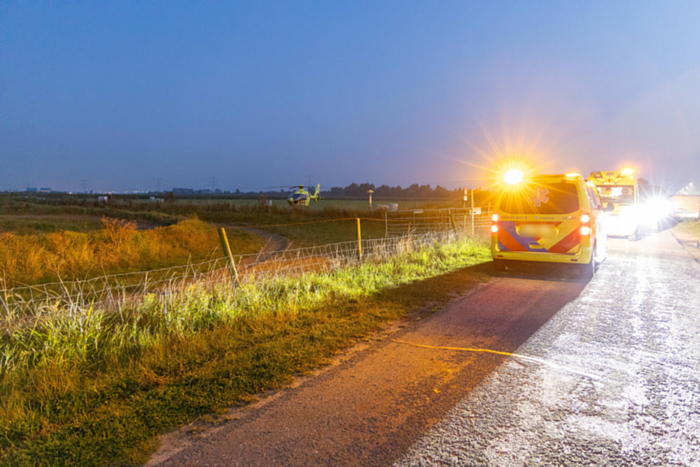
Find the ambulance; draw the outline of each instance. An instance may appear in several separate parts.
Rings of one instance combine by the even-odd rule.
[[[626,237],[632,241],[637,240],[640,226],[641,214],[639,207],[639,193],[637,179],[633,169],[626,168],[620,171],[592,172],[588,179],[596,188],[604,205],[613,207],[606,221],[606,229],[609,236]]]
[[[574,264],[585,277],[593,277],[597,268],[607,257],[607,237],[602,220],[604,208],[593,185],[586,182],[580,174],[543,175],[524,178],[522,173],[505,173],[504,182],[497,192],[497,199],[491,227],[491,252],[496,270],[503,271],[516,263],[525,261]]]

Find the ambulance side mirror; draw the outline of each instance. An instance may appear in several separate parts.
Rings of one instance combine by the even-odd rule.
[[[604,207],[603,211],[606,212],[610,212],[614,210],[614,205],[613,203],[609,203]]]

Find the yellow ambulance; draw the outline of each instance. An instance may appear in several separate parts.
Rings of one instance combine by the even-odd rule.
[[[598,264],[604,261],[607,255],[607,236],[602,223],[604,208],[593,185],[587,182],[578,174],[542,175],[524,178],[521,172],[512,170],[505,174],[504,181],[497,191],[496,209],[492,219],[491,234],[491,250],[495,268],[502,272],[515,262],[527,261],[576,264],[585,277],[593,277]]]
[[[606,221],[606,229],[609,236],[618,237],[626,237],[633,242],[637,240],[640,227],[639,192],[637,178],[633,169],[628,168],[618,171],[594,172],[588,177],[588,181],[595,186],[605,206],[613,206]]]

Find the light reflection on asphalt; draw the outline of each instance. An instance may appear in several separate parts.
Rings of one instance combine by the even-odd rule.
[[[601,382],[552,367],[509,360],[493,373],[415,445],[395,466],[461,465],[468,466],[592,465],[631,466],[698,466],[700,461],[700,266],[668,232],[662,232],[633,243],[618,239],[611,239],[609,259],[579,297],[564,307],[516,352],[543,359],[562,366],[601,376]]]

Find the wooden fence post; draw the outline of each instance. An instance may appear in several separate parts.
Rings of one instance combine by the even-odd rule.
[[[361,234],[361,229],[360,218],[356,218],[357,224],[358,244],[358,248],[359,260],[362,261],[362,255]]]
[[[226,233],[224,228],[219,228],[219,235],[222,246],[223,251],[226,258],[232,282],[235,288],[239,280],[238,275],[233,258],[230,248]]]
[[[458,230],[457,227],[451,208],[448,212],[449,213],[449,217],[451,222],[452,228],[456,231]]]

